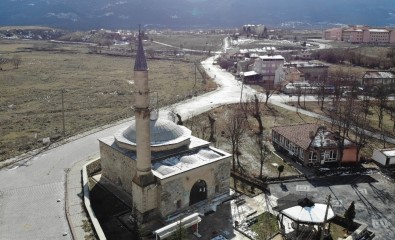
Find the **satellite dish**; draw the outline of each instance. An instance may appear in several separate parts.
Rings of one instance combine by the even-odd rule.
[[[154,121],[158,119],[158,114],[157,110],[151,110],[150,115],[150,120]]]

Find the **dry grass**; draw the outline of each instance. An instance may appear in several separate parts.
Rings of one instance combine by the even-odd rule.
[[[153,35],[148,37],[151,38],[155,41],[161,42],[167,44],[174,46],[188,49],[201,50],[207,50],[216,51],[220,49],[223,39],[227,36],[218,34],[164,34],[160,35]]]
[[[41,139],[48,137],[55,139],[60,138],[62,131],[62,109],[61,90],[64,90],[65,125],[67,137],[104,124],[132,116],[133,94],[133,69],[134,61],[129,57],[122,57],[93,54],[88,54],[89,50],[87,46],[81,45],[58,44],[35,41],[5,41],[0,44],[1,58],[12,58],[15,54],[21,57],[22,63],[17,70],[7,64],[0,73],[0,127],[1,131],[0,142],[0,161],[28,150],[42,146]],[[199,94],[213,88],[213,82],[203,83],[202,78],[198,73],[196,86],[194,89],[194,66],[193,62],[178,60],[152,60],[148,59],[150,84],[152,90],[156,92],[161,106],[186,98],[195,93]]]

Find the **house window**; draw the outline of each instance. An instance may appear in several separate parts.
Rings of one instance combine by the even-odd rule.
[[[320,157],[321,162],[323,159],[326,162],[332,162],[337,161],[337,150],[326,150],[328,151],[321,152]]]
[[[309,163],[312,163],[317,161],[317,153],[315,152],[310,152],[309,155]]]
[[[302,148],[299,148],[299,158],[302,159],[304,158],[304,152]]]
[[[327,157],[328,155],[327,161],[337,161],[337,150],[332,150],[328,151],[325,152],[329,152],[328,153]]]

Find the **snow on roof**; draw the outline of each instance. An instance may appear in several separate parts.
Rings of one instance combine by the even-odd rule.
[[[319,63],[309,62],[293,61],[295,62],[291,62],[291,64],[297,64],[295,65],[299,68],[308,67],[330,67],[327,65]]]
[[[258,73],[254,71],[250,71],[246,72],[241,72],[240,74],[246,77],[251,76],[258,75]]]
[[[369,29],[370,32],[377,32],[388,33],[389,31],[385,29]]]
[[[263,60],[285,60],[285,58],[283,56],[279,55],[267,56],[269,55],[266,55],[258,57],[261,58]]]
[[[395,157],[395,149],[391,149],[389,150],[382,150],[382,152],[385,156],[390,157]]]
[[[395,74],[393,72],[387,71],[368,71],[368,73],[367,71],[363,77],[364,78],[395,78]]]
[[[211,148],[203,148],[196,152],[191,152],[181,155],[172,156],[159,161],[153,162],[152,164],[152,168],[154,175],[161,179],[169,177],[201,166],[220,160],[224,159],[230,156],[230,155],[221,151],[217,149]]]

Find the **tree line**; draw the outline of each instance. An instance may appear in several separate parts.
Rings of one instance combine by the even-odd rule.
[[[370,55],[361,53],[361,49],[357,48],[347,49],[342,48],[334,49],[325,49],[312,52],[312,58],[330,63],[336,64],[345,63],[347,62],[352,65],[370,68],[375,68],[386,69],[395,67],[395,46],[385,51],[377,51],[374,55]]]

